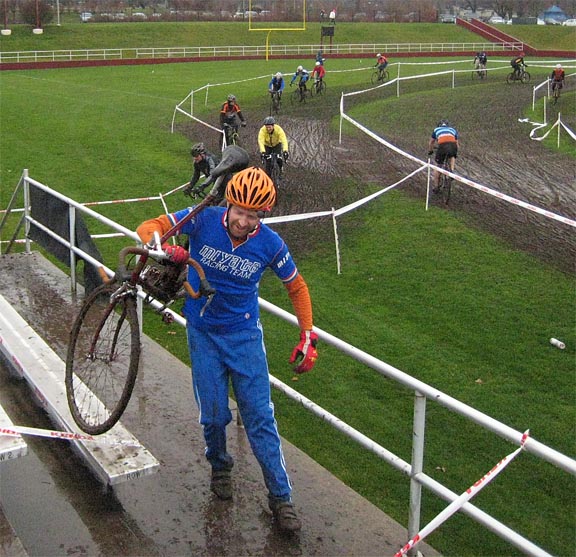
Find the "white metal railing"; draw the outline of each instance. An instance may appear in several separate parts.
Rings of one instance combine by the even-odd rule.
[[[0,63],[52,62],[95,60],[140,59],[242,57],[264,57],[267,51],[269,56],[288,56],[313,55],[318,51],[319,45],[273,45],[268,45],[268,52],[265,45],[247,46],[173,47],[156,47],[135,48],[35,51],[0,52]],[[497,52],[513,50],[521,51],[525,44],[521,42],[503,42],[499,43],[477,42],[468,43],[442,43],[338,44],[323,47],[332,55],[372,55],[377,52],[394,53],[453,53],[485,50],[489,52]]]
[[[420,530],[421,490],[425,487],[444,500],[454,503],[460,496],[423,472],[427,402],[435,403],[520,447],[523,440],[523,432],[518,431],[463,403],[427,384],[351,345],[325,331],[314,327],[320,339],[336,348],[343,354],[375,370],[380,374],[413,391],[414,401],[412,463],[408,463],[328,412],[274,377],[270,376],[272,386],[297,402],[404,474],[410,477],[410,491],[408,535],[411,539]],[[75,222],[77,212],[83,213],[133,240],[138,240],[136,234],[119,224],[31,178],[25,170],[19,185],[24,188],[24,216],[27,234],[31,225],[40,225],[31,217],[29,204],[31,187],[38,188],[68,204],[71,224]],[[528,555],[549,557],[548,553],[498,520],[469,502],[464,502],[461,507],[462,511],[479,523]],[[529,436],[523,447],[526,451],[568,473],[576,476],[576,461]],[[51,232],[51,236],[69,249],[71,263],[79,255],[94,265],[102,265],[67,240]],[[297,317],[260,298],[260,305],[265,310],[297,327]],[[176,323],[185,326],[184,318],[168,309]],[[30,242],[26,242],[26,250],[30,251]],[[0,233],[5,221],[0,222]],[[70,238],[75,238],[74,234],[70,230]],[[111,275],[112,271],[106,268],[106,272]]]

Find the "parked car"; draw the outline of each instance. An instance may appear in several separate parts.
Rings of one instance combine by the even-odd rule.
[[[505,22],[505,21],[502,17],[498,16],[492,16],[488,21],[488,23],[493,24],[504,24]]]
[[[439,18],[441,23],[456,23],[456,16],[449,14],[441,14]]]
[[[90,12],[83,12],[80,14],[81,20],[82,22],[86,22],[90,21],[93,17],[93,14]]]
[[[567,19],[561,24],[564,26],[576,26],[576,19]]]

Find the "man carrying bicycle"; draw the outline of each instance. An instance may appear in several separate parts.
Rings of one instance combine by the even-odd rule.
[[[204,143],[196,143],[191,149],[191,155],[193,159],[194,174],[191,178],[189,183],[182,192],[186,195],[196,195],[202,192],[204,188],[209,184],[206,181],[199,189],[196,185],[202,173],[208,179],[210,177],[218,163],[217,158],[211,153],[206,150]]]
[[[272,78],[268,85],[269,94],[274,95],[272,94],[277,93],[280,99],[285,86],[285,81],[281,72],[277,72]]]
[[[429,158],[433,154],[435,145],[437,144],[437,148],[435,160],[438,166],[442,166],[447,158],[449,161],[450,171],[454,173],[455,162],[458,152],[458,133],[456,129],[449,124],[448,120],[442,118],[434,129],[429,140],[428,149],[428,154]],[[439,176],[439,171],[434,170],[434,178],[435,186],[433,190],[436,194],[438,192]]]
[[[311,75],[314,81],[314,85],[316,92],[320,91],[321,86],[321,82],[322,82],[325,75],[326,71],[323,65],[318,61],[317,61]]]
[[[309,78],[309,72],[300,65],[297,69],[292,78],[290,84],[291,87],[298,78],[298,85],[300,93],[300,99],[301,103],[304,100],[307,90],[306,84]]]
[[[522,69],[526,66],[524,59],[525,53],[520,51],[520,55],[514,57],[510,62],[510,64],[513,68],[515,77],[518,79],[520,78]]]
[[[231,383],[249,443],[261,468],[268,493],[268,505],[279,528],[290,533],[303,527],[291,500],[292,486],[287,472],[271,399],[269,372],[259,311],[259,286],[263,274],[269,267],[285,286],[300,327],[300,338],[289,359],[297,374],[311,371],[316,363],[318,335],[313,331],[313,311],[308,287],[291,256],[288,247],[280,236],[260,220],[260,212],[268,210],[276,203],[276,191],[273,183],[261,168],[251,167],[236,174],[226,187],[227,207],[207,207],[183,225],[179,233],[189,236],[189,252],[180,246],[171,246],[170,255],[173,263],[186,262],[191,256],[204,268],[207,280],[217,290],[209,306],[203,300],[187,297],[183,308],[192,369],[193,391],[199,408],[206,448],[204,454],[211,467],[210,490],[221,500],[233,499],[232,473],[234,460],[227,447],[226,427],[233,420],[229,405],[229,387]],[[191,212],[192,207],[145,221],[136,229],[143,243],[149,242],[156,231],[162,236]],[[188,281],[196,291],[199,287],[199,279],[190,266]]]
[[[239,127],[238,120],[239,120],[243,128],[246,126],[246,121],[238,104],[237,104],[235,95],[229,94],[226,101],[222,106],[220,113],[220,124],[224,132],[225,143],[229,144],[228,138],[230,137],[230,131],[237,132]]]
[[[278,157],[277,162],[282,173],[283,163],[287,161],[289,156],[288,143],[287,137],[283,129],[275,121],[274,117],[266,117],[260,130],[258,136],[258,145],[261,156],[262,163],[267,174],[271,176],[271,167],[273,163],[270,156],[274,156],[282,154],[282,158]]]
[[[562,89],[565,81],[565,70],[563,69],[561,64],[557,64],[553,70],[551,74],[549,79],[552,84],[552,92],[554,92],[556,88],[558,88],[558,92]]]
[[[377,56],[377,61],[374,67],[377,67],[379,72],[379,77],[381,80],[388,64],[388,62],[387,58],[384,54],[378,53]]]

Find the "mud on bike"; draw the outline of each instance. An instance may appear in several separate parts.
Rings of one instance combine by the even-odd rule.
[[[153,298],[161,302],[161,308],[157,311],[163,315],[163,319],[170,322],[172,315],[164,310],[174,301],[187,295],[196,298],[205,296],[209,305],[215,292],[207,281],[202,267],[191,257],[186,264],[179,265],[170,262],[160,246],[183,225],[182,221],[160,239],[157,235],[153,246],[142,247],[130,246],[123,248],[119,254],[119,266],[113,278],[109,279],[103,269],[99,269],[104,282],[86,297],[72,327],[66,360],[65,384],[69,408],[74,420],[82,431],[94,435],[105,433],[117,423],[128,405],[137,377],[141,348],[137,301],[139,294],[147,303]],[[198,292],[186,281],[188,265],[192,265],[200,280]],[[195,215],[212,201],[204,200],[186,218]]]
[[[515,70],[508,74],[507,79],[507,83],[518,81],[522,83],[529,83],[531,75],[525,70],[524,66],[517,71]]]
[[[453,178],[446,174],[439,172],[438,175],[438,183],[433,187],[432,191],[446,206],[450,201]],[[451,168],[451,159],[454,157],[445,157],[443,163],[439,167],[448,172],[453,172]]]
[[[311,90],[306,87],[298,87],[297,89],[290,93],[290,100],[293,105],[301,102],[305,102],[307,98],[311,98],[312,95]]]
[[[282,154],[278,153],[269,153],[263,156],[263,166],[265,171],[271,179],[275,186],[277,191],[281,187],[282,181],[283,167],[283,163],[284,165]]]
[[[281,101],[282,93],[279,91],[270,91],[270,113],[271,115],[279,113],[281,108]]]
[[[326,91],[326,84],[324,80],[325,79],[316,79],[312,84],[310,91],[312,96],[316,96],[324,94]]]
[[[387,69],[381,70],[377,69],[372,72],[371,77],[371,81],[372,85],[376,85],[383,82],[388,80],[389,78],[389,73]]]
[[[224,123],[222,127],[224,131],[224,137],[226,146],[235,145],[240,145],[240,140],[238,132],[238,125],[228,124],[230,123]]]

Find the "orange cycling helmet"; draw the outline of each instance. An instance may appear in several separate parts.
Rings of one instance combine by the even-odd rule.
[[[276,203],[276,191],[273,182],[263,169],[256,167],[250,167],[239,172],[228,182],[225,195],[228,202],[232,204],[248,210],[260,211],[269,209]]]

